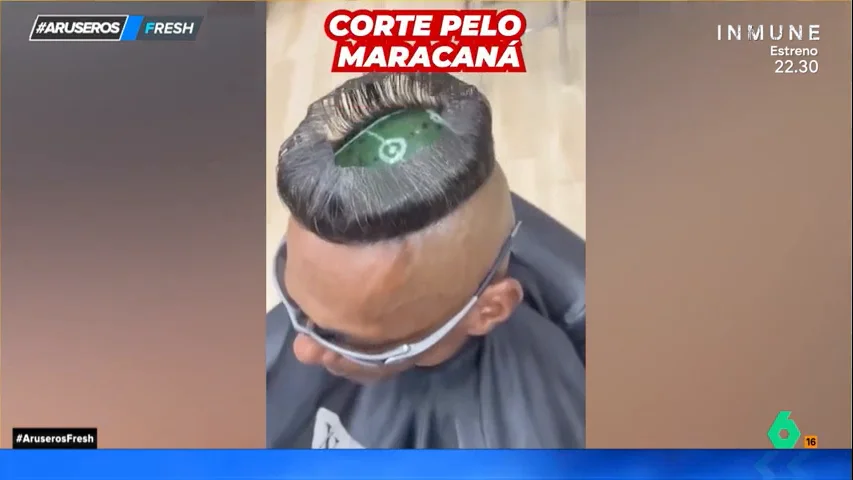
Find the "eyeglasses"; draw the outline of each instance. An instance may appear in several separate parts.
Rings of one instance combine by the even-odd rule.
[[[289,298],[282,283],[286,261],[286,239],[282,240],[273,263],[273,283],[277,293],[289,315],[293,328],[298,332],[307,336],[325,348],[353,362],[364,366],[375,367],[399,363],[420,355],[434,346],[459,324],[465,316],[469,313],[485,290],[492,282],[499,268],[510,255],[512,242],[522,222],[517,222],[502,246],[497,257],[471,298],[459,312],[439,328],[420,341],[401,345],[379,353],[368,353],[351,349],[340,344],[339,335],[324,330],[315,326],[310,320]]]

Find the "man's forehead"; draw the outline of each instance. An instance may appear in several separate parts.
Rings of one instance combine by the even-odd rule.
[[[411,281],[417,256],[405,242],[370,245],[345,245],[329,243],[298,226],[288,229],[287,248],[286,285],[296,301],[303,297],[307,303],[322,302],[329,310],[346,309],[351,315],[356,310],[362,315],[368,317],[380,316],[396,300],[400,300],[405,286]]]

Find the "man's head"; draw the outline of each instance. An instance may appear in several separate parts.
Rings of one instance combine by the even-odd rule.
[[[445,325],[465,307],[493,265],[515,223],[506,179],[495,162],[489,105],[477,89],[447,74],[372,74],[348,81],[311,105],[305,118],[280,149],[277,179],[278,192],[292,214],[287,233],[286,262],[281,280],[288,303],[302,311],[305,322],[333,343],[353,352],[377,353],[422,340]],[[507,319],[523,295],[518,282],[505,276],[506,260],[504,256],[495,275],[457,325],[430,349],[404,362],[382,367],[363,367],[322,344],[314,335],[299,334],[293,348],[300,361],[323,365],[332,372],[358,380],[370,380],[414,366],[434,366],[449,358],[472,336],[482,336]]]

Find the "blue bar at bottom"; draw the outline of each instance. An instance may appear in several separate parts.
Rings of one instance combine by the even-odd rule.
[[[668,479],[740,479],[780,480],[785,479],[835,480],[851,479],[851,450],[490,450],[435,450],[431,451],[393,450],[111,450],[93,451],[3,450],[0,454],[0,479],[94,479],[199,480],[203,479],[396,480],[430,480],[471,479],[486,480],[629,479],[633,480]]]
[[[132,15],[128,17],[121,35],[120,41],[133,41],[137,39],[137,36],[144,17],[136,15]]]

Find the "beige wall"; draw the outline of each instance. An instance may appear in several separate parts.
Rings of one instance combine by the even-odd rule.
[[[575,4],[569,11],[568,33],[570,52],[568,64],[569,82],[560,81],[557,29],[553,27],[528,34],[524,41],[524,53],[529,73],[464,77],[482,87],[492,103],[497,154],[514,190],[581,235],[585,235],[586,210],[585,155],[585,33],[583,4]],[[287,216],[277,197],[273,180],[277,152],[280,144],[292,131],[311,102],[345,80],[349,74],[329,74],[334,45],[323,34],[323,22],[326,15],[337,8],[402,8],[459,8],[462,3],[414,2],[357,2],[283,2],[272,5],[268,14],[267,57],[267,251],[269,260],[285,228]],[[531,27],[549,23],[553,4],[543,3],[505,4],[509,7],[522,9]],[[267,308],[278,302],[268,283]]]

